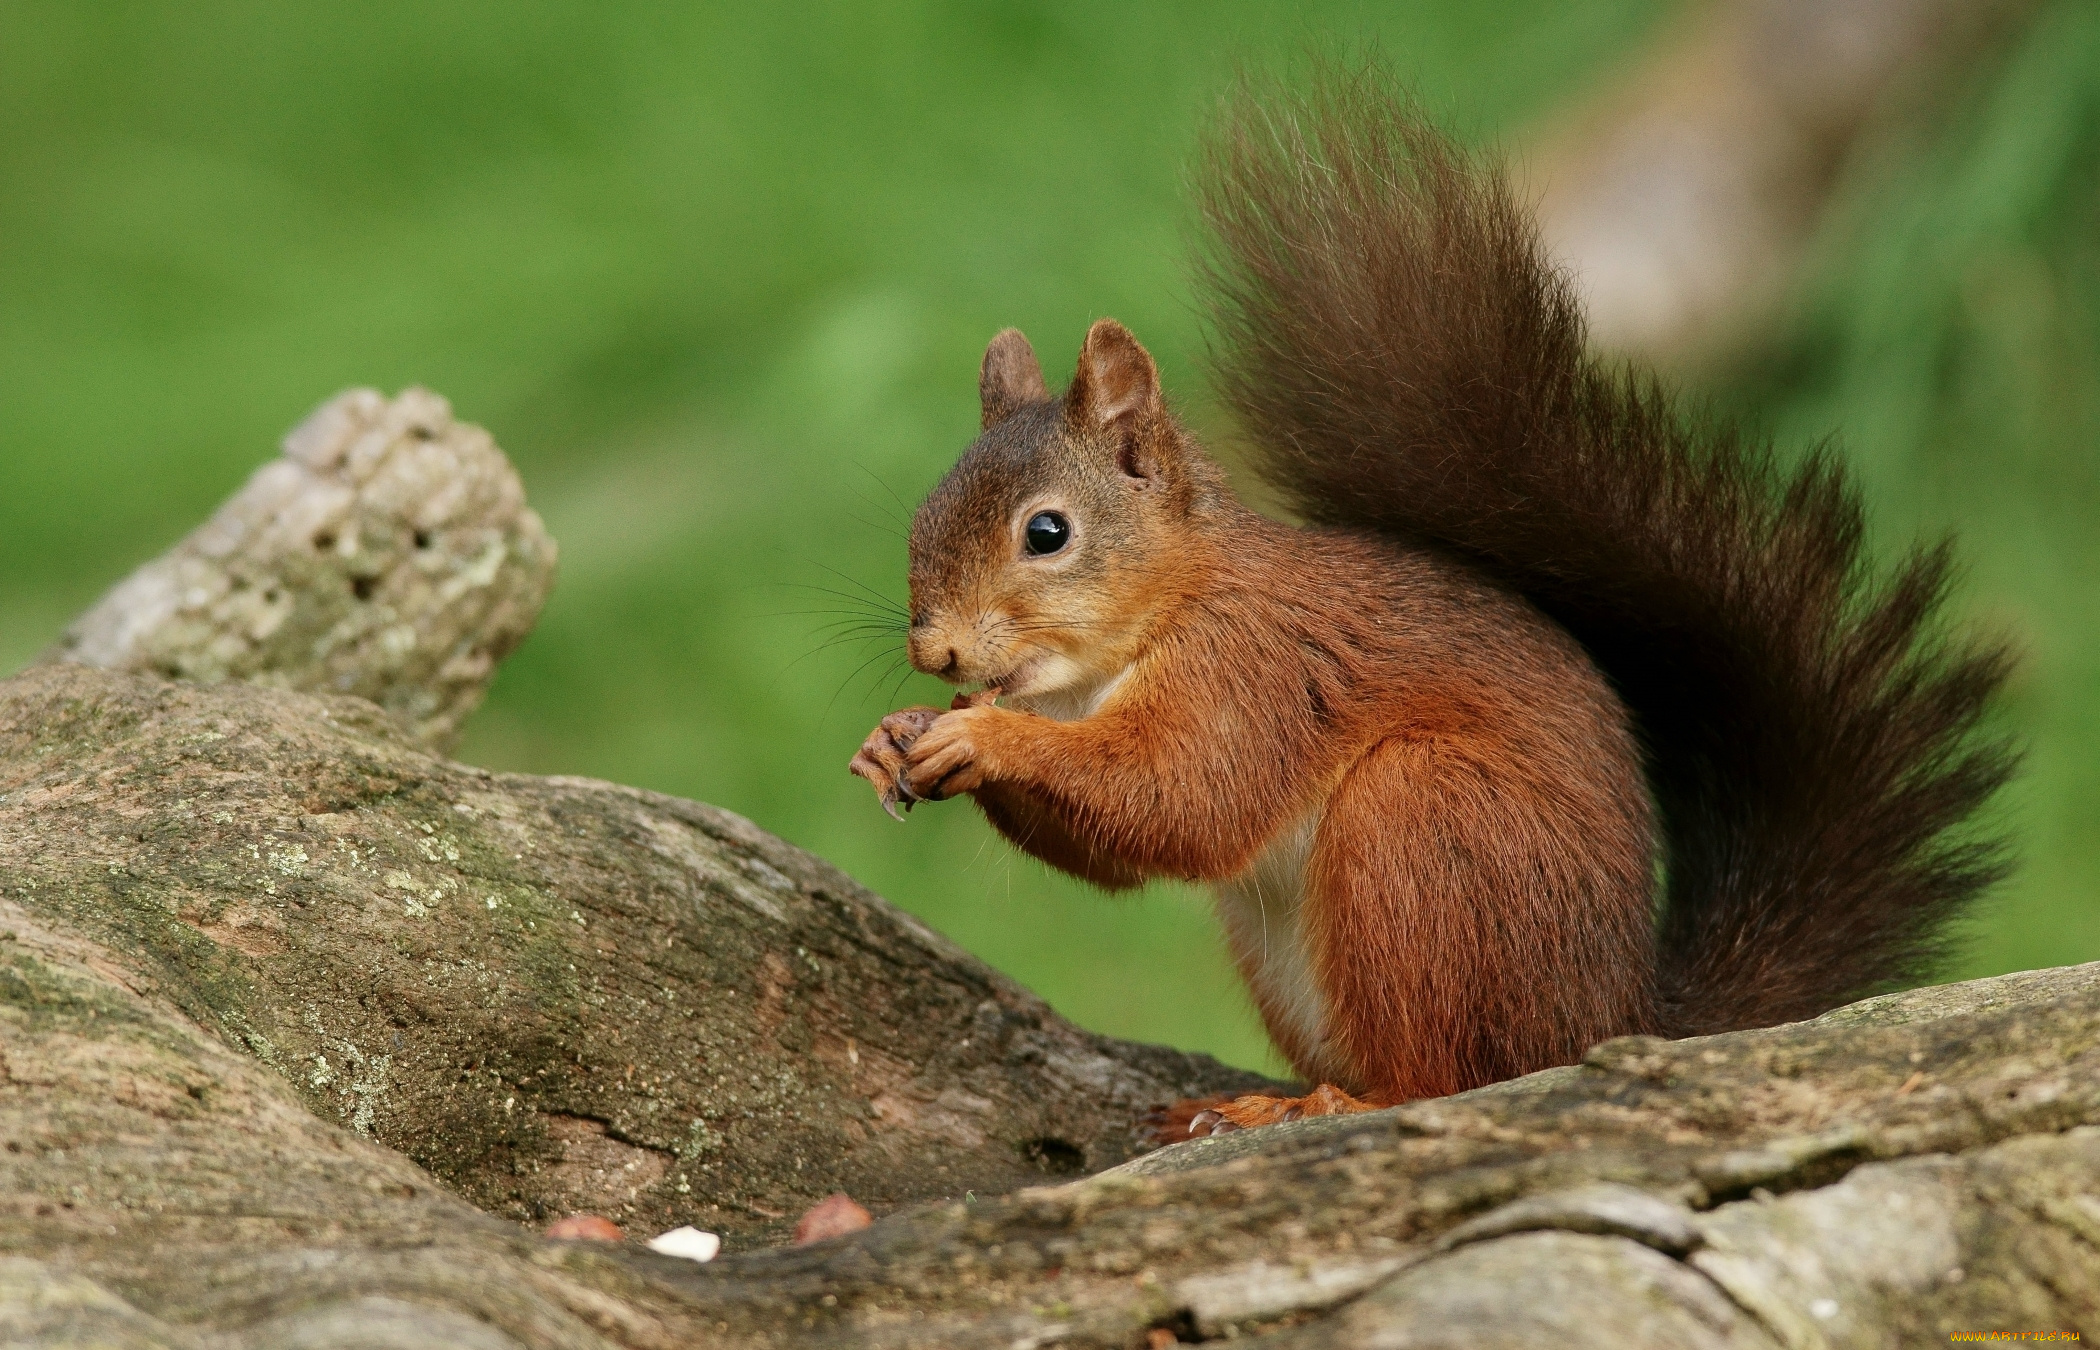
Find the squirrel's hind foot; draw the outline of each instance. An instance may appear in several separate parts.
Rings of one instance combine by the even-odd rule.
[[[1332,1085],[1322,1085],[1300,1097],[1280,1097],[1262,1094],[1187,1100],[1154,1110],[1146,1117],[1145,1126],[1153,1142],[1160,1145],[1194,1137],[1203,1137],[1315,1116],[1351,1114],[1380,1109],[1379,1103],[1360,1099]]]
[[[1139,1135],[1145,1147],[1156,1148],[1188,1139],[1193,1136],[1192,1123],[1198,1116],[1234,1102],[1238,1098],[1228,1095],[1183,1100],[1153,1107],[1142,1119],[1139,1126]]]

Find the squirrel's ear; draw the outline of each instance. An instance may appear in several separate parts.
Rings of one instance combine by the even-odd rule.
[[[980,370],[981,428],[987,430],[1025,405],[1048,401],[1049,395],[1039,362],[1026,338],[1017,328],[1007,328],[996,335],[987,347]]]
[[[1082,346],[1075,377],[1065,397],[1065,417],[1074,425],[1089,432],[1114,428],[1120,433],[1119,468],[1134,478],[1152,478],[1158,469],[1157,458],[1148,444],[1162,400],[1156,364],[1127,328],[1110,318],[1093,323]]]

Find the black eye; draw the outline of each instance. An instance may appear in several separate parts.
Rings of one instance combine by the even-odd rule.
[[[1025,549],[1031,555],[1040,556],[1058,552],[1068,543],[1071,531],[1070,524],[1064,516],[1055,512],[1041,512],[1029,519],[1024,531]]]

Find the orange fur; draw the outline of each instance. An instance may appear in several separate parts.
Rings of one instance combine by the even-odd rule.
[[[1164,876],[1211,883],[1237,963],[1273,1037],[1316,1091],[1167,1113],[1171,1122],[1244,1125],[1442,1094],[1575,1059],[1594,1041],[1625,1033],[1693,1034],[1811,1014],[1920,966],[1953,916],[1997,873],[1990,843],[1946,841],[2009,772],[2004,753],[1968,739],[2005,669],[2001,654],[1932,638],[1947,559],[1928,551],[1878,584],[1863,561],[1860,509],[1839,469],[1821,458],[1789,471],[1727,427],[1679,424],[1661,392],[1585,355],[1579,307],[1499,178],[1441,140],[1372,80],[1228,124],[1214,151],[1207,212],[1223,243],[1211,278],[1223,337],[1221,380],[1271,480],[1314,526],[1296,529],[1249,512],[1166,405],[1150,355],[1113,320],[1092,325],[1068,389],[1054,397],[1020,333],[995,337],[980,372],[983,433],[922,505],[910,533],[911,661],[920,670],[998,693],[886,717],[852,762],[891,803],[971,793],[1005,837],[1046,862],[1113,889]]]
[[[1125,860],[1098,850],[1069,831],[1055,814],[1030,795],[1001,783],[988,783],[974,791],[974,798],[994,827],[1024,851],[1053,866],[1109,891],[1132,888],[1143,883],[1144,874]]]
[[[1441,561],[1362,537],[1289,529],[1227,502],[1180,541],[1173,558],[1091,613],[1114,612],[1146,635],[1119,685],[1087,716],[1065,721],[1018,709],[979,705],[943,716],[907,751],[910,787],[925,796],[971,791],[1002,834],[1043,861],[1112,887],[1155,875],[1218,883],[1246,874],[1277,834],[1310,809],[1325,812],[1307,875],[1312,969],[1332,1021],[1311,1031],[1293,1024],[1282,1007],[1305,991],[1269,987],[1249,968],[1249,981],[1277,1044],[1302,1068],[1379,1102],[1450,1091],[1569,1060],[1601,1034],[1649,1027],[1648,823],[1633,746],[1617,704],[1575,647],[1518,600]],[[1566,784],[1565,759],[1583,761],[1594,789]]]

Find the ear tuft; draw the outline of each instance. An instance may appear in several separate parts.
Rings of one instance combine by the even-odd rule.
[[[998,333],[987,347],[980,370],[981,428],[987,430],[1026,405],[1048,401],[1049,395],[1039,362],[1026,338],[1017,328],[1007,328]]]
[[[1156,364],[1127,328],[1112,319],[1100,319],[1091,326],[1081,350],[1075,377],[1066,397],[1066,415],[1087,428],[1099,429],[1126,418],[1132,424],[1142,423],[1160,406],[1161,396]]]

